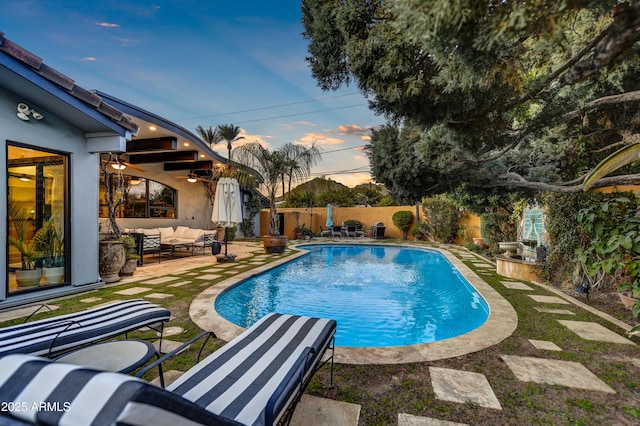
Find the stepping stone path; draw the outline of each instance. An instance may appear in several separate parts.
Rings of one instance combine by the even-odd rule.
[[[625,338],[603,326],[597,323],[582,321],[558,320],[558,322],[582,338],[586,340],[609,342],[614,343],[635,345],[635,343],[630,340]]]
[[[497,409],[502,409],[500,404],[485,376],[479,373],[436,367],[429,367],[433,389],[438,399],[455,402],[464,403],[472,403],[480,406]]]
[[[538,307],[534,307],[537,311],[545,313],[555,314],[566,315],[574,315],[576,314],[572,312],[564,309],[542,308]]]
[[[613,389],[600,379],[584,366],[578,362],[507,355],[501,356],[518,380],[522,381],[564,386],[568,387],[599,391],[610,393],[616,393]]]
[[[179,277],[171,276],[162,276],[164,277],[159,277],[154,279],[142,282],[142,284],[152,285],[155,284],[161,284],[178,279],[179,279]]]
[[[120,291],[114,292],[115,294],[126,295],[128,296],[133,295],[139,294],[144,292],[151,291],[151,288],[137,287],[131,287],[133,288],[125,289]]]
[[[523,290],[531,291],[535,290],[531,287],[521,282],[501,281],[502,284],[507,288],[517,290]]]
[[[398,413],[398,426],[468,426],[467,424],[435,419],[433,418],[416,416],[408,414],[402,413]]]
[[[529,341],[535,348],[543,350],[557,351],[561,351],[563,350],[554,343],[549,341],[546,341],[530,339],[529,339]]]
[[[146,295],[143,297],[154,299],[164,299],[168,298],[173,297],[173,294],[161,293],[152,293],[147,295]]]
[[[553,296],[533,295],[529,295],[532,299],[536,301],[541,303],[560,304],[571,304],[568,301],[559,297]]]
[[[80,302],[85,303],[93,303],[102,300],[102,298],[98,297],[90,297],[92,298],[81,299]]]
[[[204,274],[206,275],[201,275],[196,277],[196,279],[205,280],[214,280],[219,278],[222,276],[219,274]]]
[[[181,334],[185,331],[182,327],[176,326],[172,326],[174,327],[165,327],[163,330],[162,336],[165,337],[177,335]],[[160,332],[156,333],[157,336],[160,337]]]

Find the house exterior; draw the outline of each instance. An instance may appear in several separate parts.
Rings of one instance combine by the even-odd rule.
[[[154,114],[103,93],[82,89],[70,78],[46,65],[42,59],[8,39],[0,31],[0,139],[4,147],[0,151],[0,165],[7,171],[0,174],[0,184],[5,195],[0,197],[0,236],[0,308],[14,306],[103,285],[98,270],[98,245],[100,226],[107,218],[103,202],[104,184],[101,167],[113,159],[124,169],[121,173],[127,187],[127,200],[118,213],[118,223],[123,228],[186,226],[211,229],[211,185],[202,179],[227,162],[191,132]],[[52,278],[44,273],[52,271],[59,273]],[[25,276],[39,275],[29,281]]]

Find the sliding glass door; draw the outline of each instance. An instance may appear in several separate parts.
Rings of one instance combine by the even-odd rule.
[[[68,242],[68,218],[67,197],[68,165],[69,159],[67,154],[51,152],[21,144],[9,144],[7,148],[7,182],[8,230],[7,234],[8,254],[7,282],[9,294],[60,285],[69,281]]]

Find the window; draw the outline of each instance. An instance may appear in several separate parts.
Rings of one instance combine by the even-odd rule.
[[[148,218],[152,217],[169,218],[176,218],[176,190],[159,182],[135,176],[128,175],[124,175],[123,179],[125,187],[125,200],[118,210],[117,217],[122,218]],[[100,217],[104,218],[108,217],[107,208],[105,204],[100,204]],[[101,177],[101,191],[100,200],[104,201],[104,186],[103,177]]]
[[[8,246],[8,273],[7,282],[9,294],[49,286],[59,285],[68,281],[67,264],[67,242],[69,238],[65,238],[68,220],[66,203],[68,155],[59,153],[49,152],[23,145],[9,144],[7,148],[8,182],[7,194],[8,222],[7,242]]]

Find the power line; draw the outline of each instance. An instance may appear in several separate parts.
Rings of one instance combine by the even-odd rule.
[[[356,95],[360,92],[355,92],[346,94],[317,98],[309,100],[280,104],[268,106],[249,109],[215,114],[208,115],[190,118],[175,120],[176,122],[215,117],[226,115],[236,114],[248,112],[259,111],[261,110],[278,108],[306,103],[317,102],[321,100],[337,98]]]
[[[366,104],[357,104],[353,105],[333,108],[322,110],[313,111],[302,113],[291,114],[264,118],[251,120],[235,121],[234,124],[251,123],[251,122],[264,121],[275,119],[292,117],[311,114],[324,112],[356,107],[361,106]]]
[[[351,150],[361,148],[363,148],[367,145],[362,145],[358,146],[346,148],[344,148],[328,151],[322,151],[322,154],[324,154],[338,152],[347,150]]]

